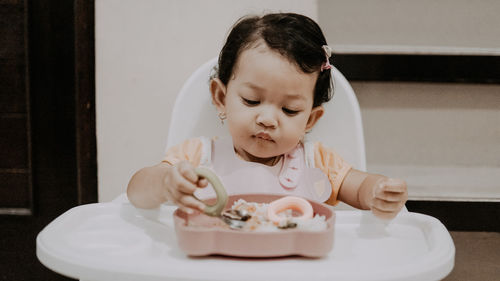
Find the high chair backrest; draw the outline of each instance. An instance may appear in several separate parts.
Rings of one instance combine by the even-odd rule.
[[[311,132],[306,135],[307,140],[317,140],[336,151],[349,163],[355,168],[364,171],[366,170],[366,162],[364,138],[359,104],[352,88],[347,80],[337,69],[333,67],[332,72],[334,80],[334,94],[332,99],[323,105],[325,112],[323,116],[314,127]],[[227,129],[219,119],[215,107],[212,103],[209,88],[209,78],[213,68],[217,63],[217,58],[213,58],[197,69],[184,84],[175,102],[172,112],[167,141],[167,149],[189,138],[200,136],[221,136],[230,135]]]

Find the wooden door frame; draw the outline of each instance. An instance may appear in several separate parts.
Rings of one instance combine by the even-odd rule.
[[[75,0],[74,5],[75,63],[75,100],[76,144],[77,172],[78,204],[83,204],[97,202],[98,198],[97,189],[97,162],[95,112],[95,19],[95,0]]]
[[[5,213],[0,215],[0,280],[71,280],[52,271],[40,263],[36,256],[36,237],[39,232],[58,216],[77,205],[97,202],[97,168],[95,118],[95,79],[94,0],[7,0],[4,7],[18,9],[16,16],[24,18],[17,20],[24,22],[24,29],[15,32],[22,32],[26,42],[24,56],[26,63],[19,66],[26,72],[25,81],[20,78],[19,83],[25,83],[28,103],[30,148],[29,160],[31,201],[27,204],[24,212]],[[17,191],[12,186],[12,192]]]
[[[65,203],[50,209],[64,209],[64,207],[97,202],[97,167],[95,117],[95,53],[94,24],[94,0],[24,0],[27,5],[29,73],[30,112],[32,117],[31,124],[33,136],[32,159],[32,167],[34,179],[34,214],[43,216],[42,205],[65,195]],[[67,186],[57,187],[39,183],[39,175],[43,178],[55,176],[52,180],[59,183],[64,177]],[[39,170],[46,160],[50,160],[52,168],[65,170],[68,174],[54,173]],[[66,154],[57,156],[49,154],[59,150],[54,144],[63,145]],[[61,126],[62,131],[58,128],[50,128],[51,124],[46,122],[54,122],[53,126]],[[63,167],[56,161],[64,161]],[[61,137],[65,142],[61,143]]]

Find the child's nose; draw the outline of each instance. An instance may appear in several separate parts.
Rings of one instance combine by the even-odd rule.
[[[277,119],[272,109],[264,109],[259,112],[259,113],[256,120],[257,124],[262,125],[260,126],[275,128],[277,125],[278,124]]]

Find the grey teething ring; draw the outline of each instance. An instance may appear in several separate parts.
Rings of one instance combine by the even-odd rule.
[[[224,187],[215,173],[208,169],[199,167],[194,169],[197,175],[207,179],[212,186],[216,194],[217,200],[214,205],[207,205],[205,209],[204,208],[204,213],[210,216],[220,216],[228,201],[228,197],[226,191]]]

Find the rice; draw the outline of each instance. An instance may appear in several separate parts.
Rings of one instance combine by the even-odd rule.
[[[280,225],[276,225],[267,218],[267,208],[269,204],[263,203],[247,202],[241,198],[233,203],[231,209],[240,211],[244,210],[248,212],[251,216],[246,222],[242,230],[248,231],[269,232],[283,231],[283,229],[287,229],[286,226],[292,224],[296,224],[296,229],[307,231],[321,231],[327,229],[326,217],[318,214],[314,215],[314,217],[310,219],[302,219],[294,216],[292,210],[287,210],[278,214],[287,218],[280,223]]]

